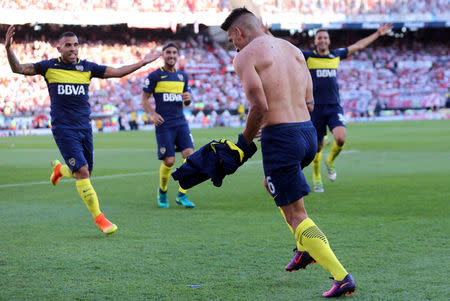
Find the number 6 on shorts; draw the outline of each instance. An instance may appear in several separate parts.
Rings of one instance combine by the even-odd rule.
[[[271,180],[271,176],[267,176],[266,179],[267,185],[271,194],[274,195],[275,193],[275,187]]]

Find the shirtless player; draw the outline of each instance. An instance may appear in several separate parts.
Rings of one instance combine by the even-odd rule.
[[[261,127],[261,145],[266,188],[271,194],[295,237],[301,255],[299,261],[306,257],[305,266],[315,260],[331,273],[334,279],[333,285],[329,291],[321,295],[325,297],[334,297],[354,293],[355,283],[352,277],[339,262],[330,247],[327,238],[308,216],[304,206],[303,199],[311,190],[306,181],[302,169],[311,163],[317,150],[317,136],[316,131],[310,120],[308,106],[313,106],[312,91],[312,81],[304,57],[299,49],[288,42],[265,34],[261,29],[258,19],[245,8],[238,8],[233,10],[221,26],[238,52],[234,62],[235,71],[241,80],[246,96],[250,103],[250,107],[243,135],[248,144],[256,137]]]

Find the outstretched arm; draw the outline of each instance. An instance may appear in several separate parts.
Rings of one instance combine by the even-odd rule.
[[[365,48],[377,39],[378,37],[386,35],[392,28],[392,25],[389,23],[381,25],[380,26],[376,32],[372,34],[367,37],[360,40],[348,47],[348,55],[350,55],[356,52]]]
[[[15,29],[14,25],[11,25],[8,29],[6,34],[5,41],[5,47],[7,54],[8,61],[12,71],[15,73],[17,73],[25,75],[34,75],[38,74],[36,72],[33,64],[20,64],[11,47],[13,41],[13,37],[15,33]]]
[[[134,64],[124,66],[119,68],[109,67],[106,68],[103,78],[123,77],[124,76],[129,74],[150,63],[154,61],[162,55],[159,53],[154,54],[148,53],[150,54],[145,55],[144,59]]]
[[[234,63],[235,71],[241,80],[244,91],[247,98],[250,103],[250,107],[247,118],[244,130],[243,135],[248,144],[250,144],[256,136],[264,121],[265,114],[268,110],[268,105],[261,80],[254,66],[251,62],[250,53],[241,53],[235,58]]]

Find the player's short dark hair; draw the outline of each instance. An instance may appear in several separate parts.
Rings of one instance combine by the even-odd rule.
[[[178,46],[174,43],[172,42],[168,42],[170,43],[165,44],[162,49],[164,52],[167,48],[172,47],[173,47],[177,49],[178,52],[179,50]]]
[[[77,37],[75,33],[71,32],[65,32],[61,34],[58,40],[60,40],[65,37]]]
[[[243,15],[248,14],[255,15],[245,7],[241,7],[243,8],[236,8],[232,10],[221,26],[221,29],[225,31],[227,31],[236,19]]]
[[[328,30],[323,28],[319,28],[315,33],[316,36],[319,32],[325,32],[329,34]]]

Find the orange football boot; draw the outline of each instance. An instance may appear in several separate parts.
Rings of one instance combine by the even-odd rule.
[[[108,235],[114,233],[118,228],[115,224],[111,223],[104,215],[105,214],[101,213],[96,217],[94,219],[95,221],[100,230],[101,230],[106,234]]]
[[[58,184],[58,183],[63,176],[60,171],[62,165],[59,160],[55,160],[51,162],[51,164],[53,171],[50,178],[51,183],[54,185]]]

